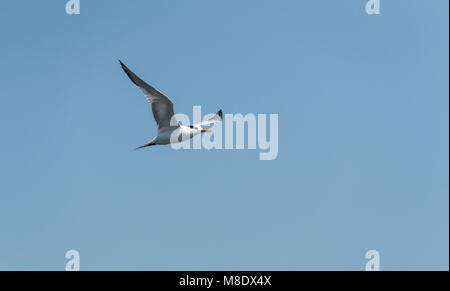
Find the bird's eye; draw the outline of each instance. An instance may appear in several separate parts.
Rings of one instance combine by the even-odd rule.
[[[192,125],[188,126],[192,129],[194,129],[194,126]]]

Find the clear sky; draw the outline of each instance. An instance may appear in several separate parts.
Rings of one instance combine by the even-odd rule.
[[[66,250],[79,250],[82,270],[256,269],[261,270],[363,270],[366,250],[379,250],[383,270],[449,269],[449,77],[448,0],[381,1],[381,15],[367,15],[364,0],[338,1],[259,0],[81,1],[81,14],[69,16],[65,11],[65,0],[0,1],[1,96],[0,101],[0,269],[35,270],[64,270]],[[142,78],[169,96],[175,102],[175,112],[192,115],[192,105],[201,105],[206,114],[222,108],[225,113],[279,113],[279,156],[274,161],[259,161],[258,150],[174,150],[168,145],[133,151],[156,135],[156,126],[146,99],[132,84],[117,63],[119,58]]]

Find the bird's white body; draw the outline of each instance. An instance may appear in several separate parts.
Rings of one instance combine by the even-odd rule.
[[[202,132],[200,128],[191,128],[188,126],[179,125],[181,126],[170,128],[166,128],[168,129],[158,133],[158,135],[151,141],[156,145],[164,145],[183,142],[188,140],[201,133]]]
[[[137,148],[138,149],[149,146],[158,145],[165,145],[173,143],[178,143],[186,141],[203,132],[210,132],[212,131],[201,127],[205,125],[208,125],[222,121],[222,110],[219,111],[214,117],[207,121],[188,126],[180,125],[176,119],[174,114],[172,101],[165,95],[142,80],[121,62],[119,61],[123,69],[132,82],[142,91],[151,105],[153,115],[158,126],[158,135],[150,142]]]

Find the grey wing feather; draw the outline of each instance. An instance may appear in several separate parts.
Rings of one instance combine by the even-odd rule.
[[[220,122],[222,121],[222,114],[223,116],[222,110],[220,110],[210,119],[209,120],[194,124],[195,127],[207,125]]]
[[[158,132],[166,128],[173,127],[178,127],[178,122],[174,116],[173,104],[171,100],[166,96],[162,93],[145,82],[136,75],[126,66],[119,60],[123,70],[134,84],[142,91],[151,105],[153,115],[158,126]]]

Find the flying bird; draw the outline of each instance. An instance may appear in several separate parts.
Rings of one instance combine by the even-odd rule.
[[[156,145],[165,145],[173,143],[179,143],[190,139],[203,132],[212,132],[211,130],[202,128],[202,126],[214,124],[222,121],[222,110],[220,110],[210,119],[206,121],[187,126],[181,125],[179,123],[174,116],[173,103],[169,98],[162,93],[145,82],[136,75],[126,66],[119,60],[121,67],[134,84],[142,91],[151,105],[152,112],[158,127],[158,135],[148,143],[138,147],[135,149],[140,149],[146,147]]]

